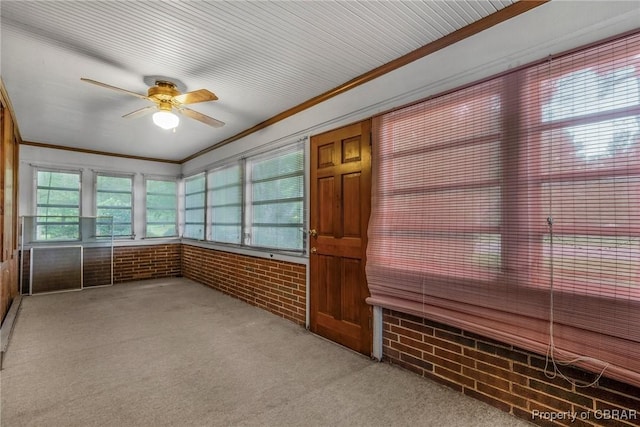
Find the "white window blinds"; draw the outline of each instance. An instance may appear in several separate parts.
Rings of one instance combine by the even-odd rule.
[[[193,239],[204,240],[205,236],[206,196],[206,178],[204,172],[185,179],[185,195],[184,199],[185,213],[185,219],[184,224],[183,237]]]

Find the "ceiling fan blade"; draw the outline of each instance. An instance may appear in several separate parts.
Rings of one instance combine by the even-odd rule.
[[[193,110],[187,108],[181,107],[183,108],[175,108],[181,114],[196,120],[213,127],[221,127],[226,124],[223,122]]]
[[[147,106],[129,113],[122,116],[124,118],[136,118],[141,117],[150,113],[157,110],[157,106]]]
[[[132,95],[139,98],[147,100],[152,100],[149,98],[145,95],[140,94],[120,88],[100,82],[90,79],[85,78],[81,78],[82,81],[106,88],[118,91],[127,94]]]
[[[173,100],[178,102],[180,104],[190,104],[202,102],[213,101],[217,100],[218,98],[215,94],[206,89],[200,89],[195,91],[194,91],[175,96]]]

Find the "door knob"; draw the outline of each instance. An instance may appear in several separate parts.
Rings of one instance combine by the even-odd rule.
[[[310,229],[308,232],[311,237],[316,238],[317,238],[318,234],[316,229]]]
[[[317,253],[317,249],[316,247],[312,247],[310,250],[311,253],[313,254]]]

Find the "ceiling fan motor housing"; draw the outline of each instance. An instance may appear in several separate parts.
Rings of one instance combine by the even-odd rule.
[[[171,82],[165,81],[156,81],[156,85],[148,89],[148,97],[158,101],[162,101],[171,102],[172,98],[176,96],[180,95],[180,93],[176,88],[175,84]]]

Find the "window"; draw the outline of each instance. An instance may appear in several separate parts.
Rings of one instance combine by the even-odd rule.
[[[209,199],[211,207],[211,222],[212,228],[211,240],[218,242],[241,244],[242,220],[242,169],[241,164],[237,163],[217,168],[209,173]]]
[[[543,269],[549,270],[552,262],[555,285],[567,289],[602,295],[609,293],[614,295],[624,287],[637,288],[640,273],[640,219],[638,197],[640,193],[640,159],[638,155],[640,134],[640,67],[612,55],[605,63],[602,57],[558,62],[552,66],[540,66],[529,71],[530,89],[548,94],[536,107],[542,113],[531,116],[541,118],[529,125],[536,130],[533,149],[540,151],[538,167],[534,168],[536,183],[532,197],[538,197],[542,206],[547,206],[552,224],[542,236],[540,252]],[[612,51],[624,49],[614,45]]]
[[[304,205],[304,153],[302,143],[297,143],[284,149],[265,155],[248,159],[246,164],[247,172],[247,215],[245,219],[245,244],[252,246],[288,250],[303,251]]]
[[[374,118],[374,184],[366,268],[372,304],[420,315],[544,354],[549,349],[575,359],[576,364],[596,371],[607,365],[607,376],[640,384],[640,306],[640,60],[640,33],[532,66]]]
[[[133,180],[132,176],[113,175],[98,173],[96,176],[96,213],[98,217],[113,217],[113,237],[133,237],[132,208],[132,188]],[[111,224],[106,223],[104,218],[98,218],[96,228],[96,235],[99,237],[110,236]]]
[[[185,179],[185,228],[184,237],[204,239],[205,233],[205,202],[207,202],[210,215],[210,234],[207,240],[265,249],[302,252],[304,247],[304,139],[276,150],[228,162],[209,171],[206,176],[202,173]]]
[[[378,155],[385,168],[379,191],[385,195],[379,199],[378,208],[384,216],[381,226],[385,226],[385,232],[378,242],[385,246],[385,263],[430,275],[433,279],[450,276],[487,280],[495,279],[501,266],[501,191],[500,142],[503,134],[500,127],[501,115],[500,87],[497,81],[489,83],[392,113],[381,119],[381,137],[386,143],[380,146]]]
[[[177,185],[175,180],[152,179],[150,178],[145,181],[146,187],[146,237],[169,237],[177,235]]]
[[[81,175],[79,171],[61,171],[37,170],[36,187],[36,240],[80,240],[80,232],[79,218],[80,214]]]
[[[204,240],[205,234],[206,179],[204,173],[201,173],[185,179],[185,223],[183,237],[194,239]]]

